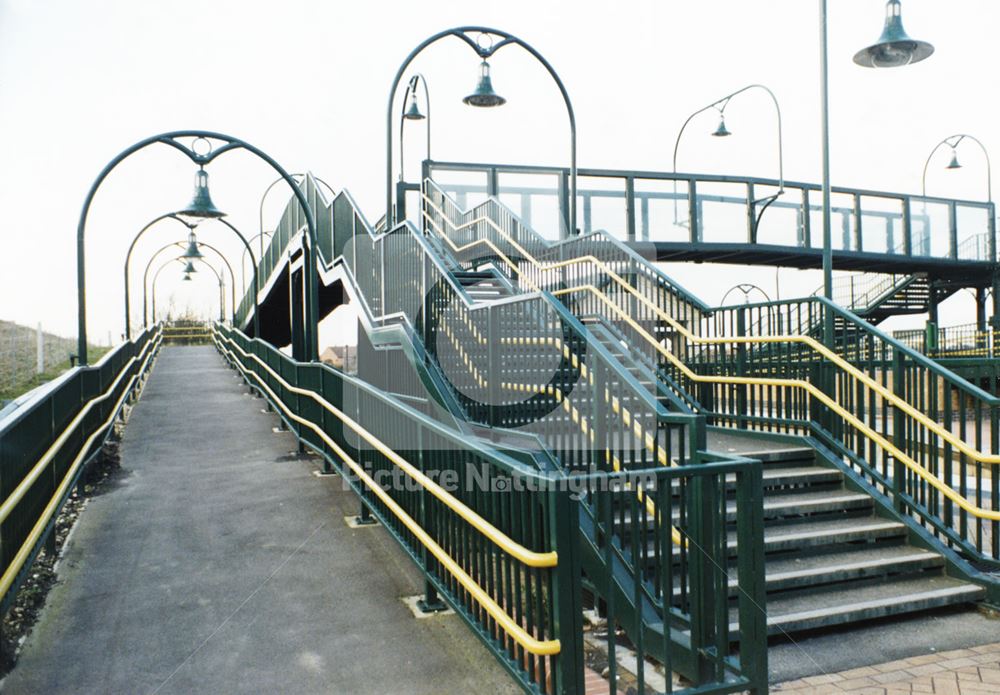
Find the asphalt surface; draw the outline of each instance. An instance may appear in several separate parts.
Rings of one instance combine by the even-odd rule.
[[[357,513],[356,497],[342,490],[340,478],[315,478],[316,462],[296,456],[293,436],[271,432],[276,423],[211,347],[165,347],[127,426],[120,451],[123,473],[112,489],[90,501],[64,551],[57,584],[14,669],[0,686],[3,693],[340,693],[346,694],[515,693],[512,681],[456,615],[416,620],[400,599],[421,591],[422,581],[414,565],[382,528],[349,529],[343,517]]]
[[[993,643],[1000,635],[1000,620],[969,607],[954,607],[910,616],[872,620],[854,627],[815,631],[790,638],[772,638],[768,654],[770,682],[774,683],[847,670],[884,662]]]

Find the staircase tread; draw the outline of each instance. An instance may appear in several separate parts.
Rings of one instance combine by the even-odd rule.
[[[819,617],[825,614],[843,613],[886,606],[899,605],[917,600],[941,598],[959,598],[970,600],[984,595],[984,589],[980,586],[942,575],[902,579],[850,587],[838,586],[834,589],[786,598],[774,598],[768,601],[768,624]]]
[[[764,543],[781,540],[788,540],[800,537],[828,536],[838,533],[861,533],[879,531],[902,531],[906,528],[902,523],[892,521],[877,517],[864,517],[857,518],[817,521],[806,520],[800,523],[769,527],[764,530]],[[730,533],[730,541],[735,544],[735,533]]]
[[[916,548],[906,545],[884,547],[862,548],[822,555],[800,556],[789,558],[781,558],[765,562],[765,573],[768,580],[778,580],[794,575],[846,570],[864,567],[887,566],[899,563],[932,561],[939,560],[943,561],[940,555],[931,551]]]
[[[862,500],[871,500],[870,494],[862,493],[857,493],[840,489],[842,490],[819,490],[788,494],[765,496],[763,503],[764,510],[790,506],[835,502],[850,502]]]

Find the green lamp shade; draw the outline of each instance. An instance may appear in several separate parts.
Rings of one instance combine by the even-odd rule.
[[[888,0],[886,7],[887,14],[883,31],[876,43],[857,52],[852,59],[860,66],[877,68],[898,67],[921,61],[928,57],[934,52],[934,48],[930,43],[912,39],[904,31],[901,18],[901,0]]]
[[[421,120],[425,119],[425,115],[420,110],[418,105],[416,92],[414,90],[411,94],[409,106],[404,114],[404,118],[408,120]]]
[[[465,104],[477,107],[493,107],[500,106],[506,103],[506,99],[495,92],[492,85],[490,73],[490,67],[487,61],[484,60],[480,66],[480,74],[478,83],[473,93],[465,97],[463,101]]]
[[[203,169],[196,171],[194,196],[186,208],[176,213],[180,217],[184,220],[195,224],[205,219],[222,218],[225,214],[216,208],[211,198],[208,185],[208,173]]]

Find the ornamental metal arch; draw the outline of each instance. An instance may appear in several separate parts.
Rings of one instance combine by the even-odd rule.
[[[304,301],[303,341],[305,354],[295,357],[303,361],[316,361],[318,353],[317,327],[318,323],[318,279],[314,270],[316,249],[318,243],[315,216],[305,196],[291,175],[270,156],[258,148],[238,138],[217,132],[201,130],[180,130],[155,135],[137,142],[116,155],[101,171],[90,187],[81,210],[77,231],[78,357],[80,366],[88,364],[87,355],[85,249],[86,225],[90,207],[103,181],[121,162],[142,149],[155,144],[162,144],[175,148],[198,166],[204,167],[225,153],[242,149],[251,153],[274,169],[292,190],[305,215],[307,243],[303,245],[304,262],[310,271],[306,273],[306,289]],[[180,142],[180,137],[222,142],[222,146],[216,148],[212,147],[206,152],[198,152],[192,147]]]
[[[387,228],[397,221],[394,215],[392,170],[393,164],[392,142],[393,136],[393,106],[399,83],[410,64],[424,49],[444,38],[454,36],[465,42],[482,60],[487,60],[504,46],[515,44],[524,49],[544,67],[556,84],[564,101],[570,125],[570,160],[569,224],[568,235],[576,234],[577,151],[575,115],[569,95],[564,84],[550,63],[531,45],[510,33],[492,28],[480,26],[463,26],[442,31],[427,38],[409,53],[398,69],[392,83],[389,94],[386,116],[386,214]],[[492,42],[486,47],[469,37],[471,33],[501,38],[500,42]]]
[[[198,225],[192,225],[186,222],[175,213],[169,213],[156,217],[141,229],[133,239],[127,252],[124,267],[125,323],[126,339],[130,338],[130,297],[129,278],[130,260],[136,244],[145,233],[159,222],[165,219],[173,219],[179,222],[192,232]],[[217,218],[217,221],[221,222],[231,229],[240,239],[244,246],[244,254],[249,252],[254,265],[254,288],[259,291],[259,284],[257,274],[257,260],[253,253],[249,242],[237,228],[223,218]],[[257,292],[254,293],[254,329],[255,335],[259,335],[259,327],[257,297]],[[216,249],[201,241],[197,243],[202,244],[220,254],[228,266],[230,262]],[[233,276],[233,290],[235,293],[235,277]],[[233,275],[232,267],[230,266],[230,274]],[[235,302],[234,304],[234,317],[235,315]]]
[[[983,153],[985,158],[987,178],[987,201],[992,203],[992,185],[991,160],[988,151],[983,143],[977,138],[971,135],[963,133],[958,133],[949,136],[941,140],[933,147],[926,160],[923,169],[921,181],[922,185],[922,195],[926,197],[926,183],[928,170],[931,159],[940,148],[945,145],[950,146],[954,152],[962,141],[967,139],[975,143]]]
[[[160,254],[167,250],[175,247],[183,249],[185,245],[185,241],[175,241],[165,245],[152,254],[146,266],[143,276],[143,328],[148,327],[148,296],[147,292],[149,281],[149,272],[154,262]],[[236,301],[235,296],[235,276],[232,266],[222,253],[215,247],[199,240],[198,245],[214,252],[224,264],[229,272],[231,280],[231,305],[233,308],[233,315],[235,316]]]
[[[173,262],[178,262],[183,265],[188,261],[182,255],[175,258],[166,260],[157,270],[154,274],[151,290],[152,308],[152,314],[153,324],[156,320],[156,284],[161,273],[165,269]],[[213,266],[202,259],[194,259],[207,266],[214,272],[221,285],[221,277],[218,272]]]

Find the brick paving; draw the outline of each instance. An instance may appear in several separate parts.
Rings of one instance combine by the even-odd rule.
[[[772,692],[818,695],[848,693],[859,695],[893,695],[911,693],[934,693],[946,695],[997,695],[1000,691],[1000,642],[977,647],[934,653],[836,673],[808,677],[771,686]]]

